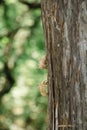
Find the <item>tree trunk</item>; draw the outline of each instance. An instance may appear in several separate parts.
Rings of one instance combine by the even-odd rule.
[[[87,0],[42,0],[42,18],[45,37],[45,43],[47,52],[48,62],[48,89],[49,93],[48,98],[49,102],[48,103],[48,130],[87,130]]]

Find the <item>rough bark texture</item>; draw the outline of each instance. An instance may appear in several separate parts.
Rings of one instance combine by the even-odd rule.
[[[48,72],[49,94],[48,99],[49,97],[48,114],[48,130],[87,130],[87,0],[42,0],[42,13],[43,25],[45,37],[45,43],[47,51],[48,59]]]

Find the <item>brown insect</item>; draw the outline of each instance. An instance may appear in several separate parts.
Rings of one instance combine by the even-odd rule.
[[[47,56],[46,55],[42,57],[39,64],[39,68],[42,69],[47,69]]]
[[[40,84],[39,85],[39,89],[42,96],[47,96],[48,94],[47,86],[48,84],[47,80],[45,80]]]

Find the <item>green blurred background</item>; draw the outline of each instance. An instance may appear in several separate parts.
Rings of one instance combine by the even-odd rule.
[[[47,109],[47,97],[44,97],[40,94],[38,86],[45,78],[46,80],[47,71],[45,70],[40,70],[38,67],[39,62],[41,58],[45,53],[44,40],[42,25],[41,20],[41,15],[40,0],[0,0],[0,130],[44,130],[46,129],[46,125],[47,115],[46,117]]]

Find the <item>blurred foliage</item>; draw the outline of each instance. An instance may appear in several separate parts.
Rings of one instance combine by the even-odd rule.
[[[47,101],[47,97],[42,97],[40,94],[38,87],[39,83],[46,79],[47,71],[45,70],[40,70],[38,67],[39,61],[41,57],[45,54],[44,42],[43,33],[41,22],[40,0],[24,0],[26,1],[20,0],[1,0],[0,3],[0,130],[45,130],[46,128],[46,123]]]

